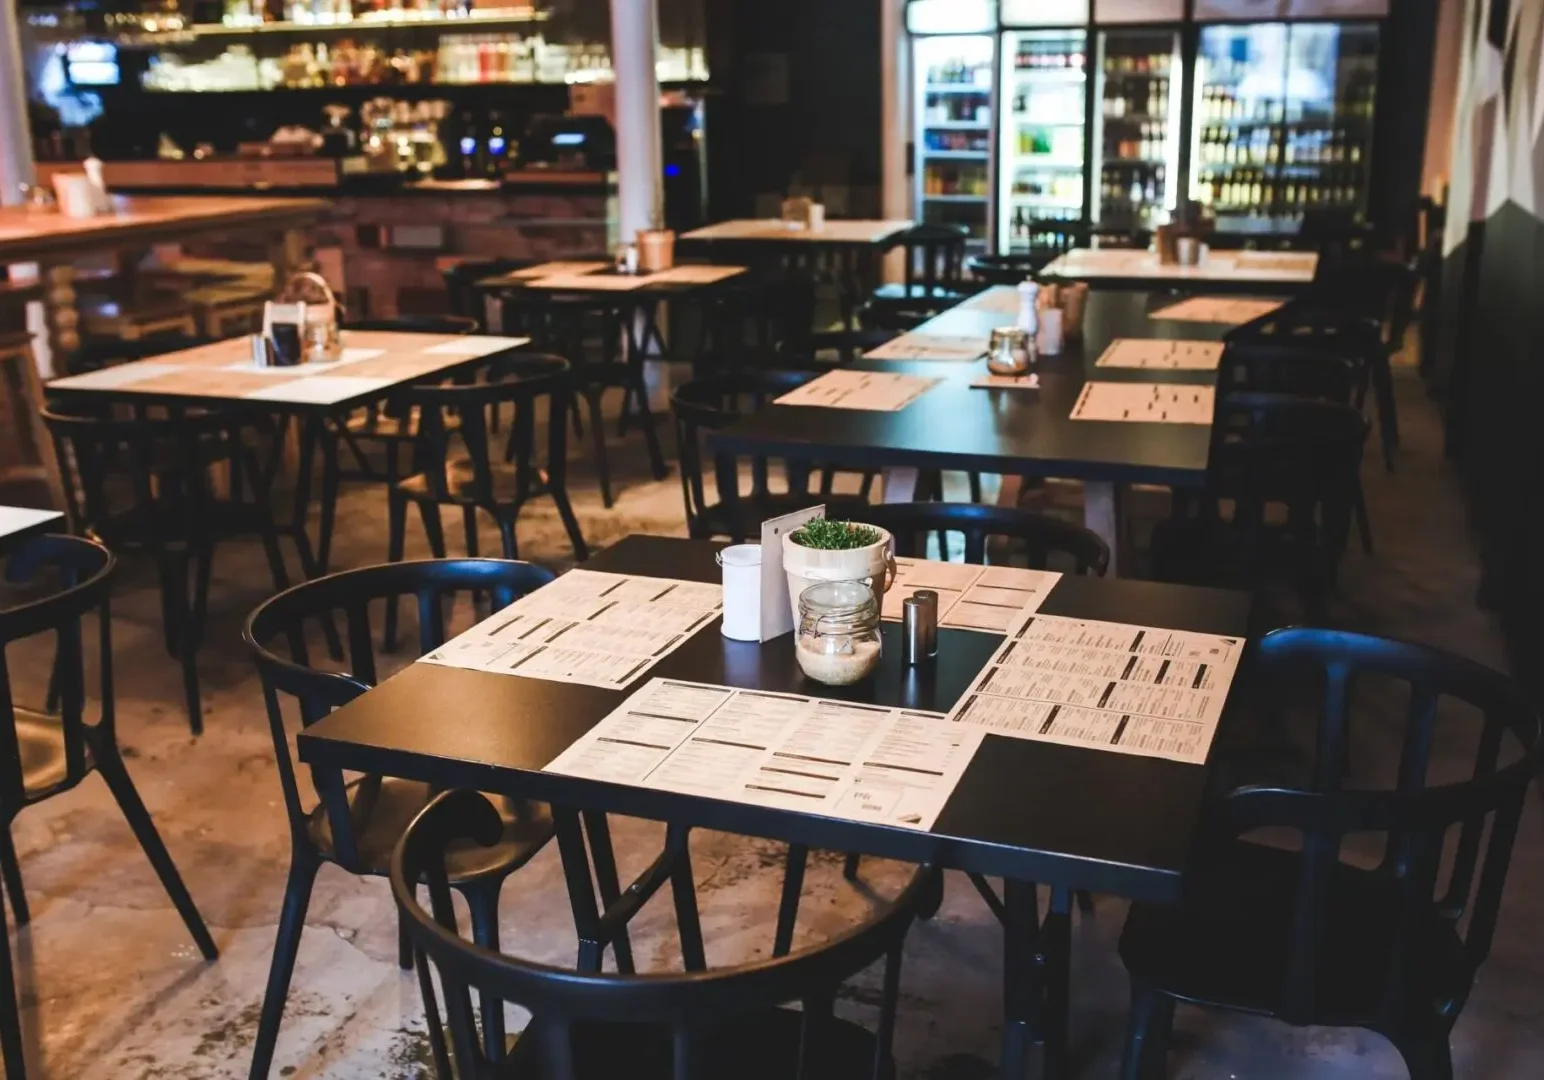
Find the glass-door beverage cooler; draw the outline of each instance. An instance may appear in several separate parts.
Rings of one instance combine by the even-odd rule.
[[[1091,219],[1099,229],[1128,231],[1149,230],[1167,222],[1176,202],[1179,167],[1182,66],[1179,34],[1174,30],[1128,29],[1100,31],[1096,43],[1094,134],[1091,144],[1094,156]]]
[[[1295,232],[1310,213],[1360,219],[1367,209],[1379,37],[1375,24],[1314,22],[1208,26],[1201,29],[1196,63],[1190,196],[1212,207],[1222,231],[1241,232]]]
[[[913,0],[906,12],[912,43],[912,77],[915,105],[913,128],[914,218],[920,222],[963,225],[968,229],[968,249],[985,252],[990,243],[992,200],[996,5],[982,0]]]
[[[1046,237],[1085,219],[1084,190],[1087,71],[1087,34],[1083,28],[1005,30],[1001,47],[1001,112],[997,250],[1008,254],[1047,246]]]

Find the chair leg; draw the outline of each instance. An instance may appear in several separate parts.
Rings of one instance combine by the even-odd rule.
[[[1374,393],[1378,410],[1379,430],[1386,468],[1392,471],[1394,464],[1394,453],[1400,442],[1397,414],[1390,362],[1386,352],[1381,349],[1371,371]]]
[[[566,490],[562,488],[555,488],[550,492],[571,543],[576,561],[586,561],[590,555],[578,521],[569,500]]]
[[[392,488],[388,492],[389,510],[388,561],[393,564],[404,559],[407,499]],[[398,647],[398,635],[399,597],[391,596],[386,599],[385,621],[383,633],[383,650],[394,653]]]
[[[935,868],[931,870],[931,877],[923,893],[919,898],[917,913],[918,919],[929,920],[935,917],[941,908],[944,897],[944,875],[942,871]]]
[[[501,513],[496,515],[496,519],[500,533],[502,553],[504,558],[513,560],[519,558],[517,537],[515,530],[515,517],[511,514]]]
[[[418,504],[426,537],[433,556],[438,559],[446,558],[446,544],[438,505],[430,502],[420,501]]]
[[[601,408],[601,391],[597,390],[586,396],[590,415],[590,422],[596,473],[605,508],[609,509],[613,507],[614,503],[610,479],[609,464],[606,452],[606,439]]]
[[[7,1080],[26,1080],[24,1045],[22,1036],[19,1001],[17,996],[8,934],[0,933],[0,1058],[3,1058],[4,1072]]]
[[[321,437],[323,456],[323,470],[317,550],[317,563],[321,574],[327,574],[334,531],[339,491],[338,438],[324,432]]]
[[[30,910],[26,900],[24,887],[18,860],[8,825],[0,835],[0,874],[3,878],[4,887],[9,897],[17,928],[27,925],[30,921]]]
[[[500,880],[461,889],[468,904],[475,944],[495,952],[499,950],[498,904]],[[494,995],[488,993],[481,1001],[484,1050],[491,1060],[500,1061],[505,1049],[503,1002]]]
[[[463,516],[463,527],[466,555],[470,558],[478,557],[478,527],[476,517],[476,508],[471,506],[464,506],[462,510]]]
[[[319,863],[311,852],[296,847],[292,852],[292,859],[274,949],[249,1071],[249,1080],[267,1080],[274,1052],[311,894]]]
[[[805,845],[790,844],[787,853],[783,884],[774,937],[773,958],[785,956],[790,952],[806,870],[808,849]]]
[[[435,993],[427,959],[421,952],[415,956],[415,964],[426,1017],[426,1029],[434,1070],[432,1075],[437,1078],[448,1078],[452,1076],[449,1053],[445,1038],[443,1020]]]
[[[970,500],[974,503],[980,503],[982,500],[982,481],[980,472],[973,471],[968,473],[968,477]]]
[[[1407,1067],[1411,1080],[1452,1080],[1454,1074],[1449,1039],[1446,1031],[1438,1030],[1419,1037],[1390,1037]]]
[[[103,746],[99,744],[93,747],[98,769],[139,843],[156,872],[160,882],[182,918],[189,932],[206,960],[217,960],[218,950],[130,777],[115,746]]]
[[[657,431],[656,419],[649,404],[648,391],[640,370],[633,388],[638,404],[639,419],[643,430],[650,459],[652,474],[655,480],[664,479],[667,474],[667,469],[660,440]]]
[[[844,878],[850,881],[856,881],[860,863],[861,855],[857,853],[848,853],[844,859],[843,874]]]
[[[400,970],[410,970],[414,964],[414,947],[410,937],[406,918],[399,913],[398,924],[399,966]]]
[[[1373,555],[1374,549],[1369,517],[1363,487],[1358,479],[1353,498],[1353,511],[1357,531],[1361,539],[1364,553],[1369,556]]]
[[[1121,1080],[1153,1080],[1164,1076],[1175,1002],[1152,987],[1133,981],[1128,1027],[1120,1074]]]

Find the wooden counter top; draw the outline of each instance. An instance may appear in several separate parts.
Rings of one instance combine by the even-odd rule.
[[[320,199],[216,196],[113,196],[114,213],[84,219],[68,217],[57,211],[12,207],[0,209],[0,262],[28,262],[49,256],[171,241],[198,232],[221,232],[255,226],[280,229],[306,225],[318,219],[328,204]]]

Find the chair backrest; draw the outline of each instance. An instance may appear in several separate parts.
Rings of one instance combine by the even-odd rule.
[[[57,458],[67,475],[63,488],[73,532],[97,531],[111,542],[118,522],[134,530],[133,540],[154,545],[163,539],[192,534],[211,498],[204,470],[213,440],[228,440],[229,447],[242,447],[241,429],[257,422],[255,414],[240,412],[187,412],[181,409],[137,409],[134,415],[114,415],[75,410],[73,405],[52,403],[39,411],[53,439]],[[242,475],[252,473],[250,454],[233,456],[232,491],[239,492]],[[118,496],[126,494],[129,506],[121,507]]]
[[[503,457],[515,467],[517,493],[521,499],[543,488],[542,468],[553,486],[561,487],[566,477],[568,415],[571,398],[570,365],[563,357],[522,351],[497,355],[476,371],[473,381],[413,386],[402,393],[403,403],[420,408],[420,427],[414,450],[414,470],[424,476],[435,499],[444,499],[449,495],[445,464],[453,460],[452,443],[459,440],[464,448],[475,497],[484,499],[492,497],[495,465],[488,423],[491,407],[513,402],[514,414]],[[537,428],[536,405],[541,398],[548,399],[546,461],[537,458],[535,443]]]
[[[545,290],[530,290],[506,294],[501,298],[502,332],[530,337],[532,348],[566,357],[576,370],[588,366],[618,363],[627,360],[628,323],[636,311],[635,303],[618,295],[612,297],[553,294]]]
[[[343,330],[407,332],[463,335],[478,332],[479,323],[477,319],[468,315],[453,314],[449,315],[401,315],[390,317],[351,320],[341,325]]]
[[[1016,285],[1030,277],[1044,266],[1045,260],[1042,256],[1026,254],[976,254],[966,260],[965,269],[974,279],[987,285]]]
[[[907,296],[931,299],[934,288],[957,289],[961,280],[968,229],[962,225],[923,224],[912,227],[900,236],[899,242],[905,251],[904,280]]]
[[[64,362],[56,370],[73,375],[99,370],[105,367],[140,360],[210,344],[214,338],[191,336],[179,333],[165,333],[131,340],[101,339],[84,341],[64,358]]]
[[[1244,392],[1280,394],[1344,404],[1352,403],[1358,384],[1358,364],[1341,356],[1292,344],[1229,344],[1220,362],[1217,386],[1219,394],[1226,395]]]
[[[308,809],[302,803],[283,719],[280,694],[296,700],[303,726],[309,726],[372,688],[379,681],[369,616],[370,603],[382,600],[394,604],[404,594],[416,600],[420,656],[445,643],[444,598],[457,592],[480,591],[490,594],[495,612],[554,579],[552,572],[528,563],[495,559],[401,561],[346,571],[296,585],[261,604],[247,619],[242,635],[261,677],[285,803],[293,837],[305,843]],[[341,610],[346,624],[347,671],[335,671],[312,667],[303,627],[307,621],[329,617]],[[346,865],[355,848],[349,822],[333,817],[333,836],[339,860]],[[285,657],[272,648],[282,638],[289,656]]]
[[[101,544],[77,536],[47,535],[31,538],[12,554],[6,568],[6,579],[13,583],[31,582],[43,573],[53,573],[57,591],[0,611],[0,819],[7,823],[27,803],[76,785],[91,770],[86,741],[84,650],[81,631],[81,617],[94,610],[97,614],[101,701],[99,719],[91,726],[113,739],[114,718],[109,587],[116,563],[111,553]],[[65,774],[48,792],[26,791],[15,725],[14,701],[5,651],[11,643],[52,631],[56,639],[54,672],[59,692],[59,719],[64,745]]]
[[[524,259],[491,258],[465,260],[448,267],[441,273],[446,286],[451,313],[456,315],[473,318],[481,325],[485,316],[482,291],[475,287],[479,281],[536,265],[533,260]]]
[[[722,429],[741,416],[770,404],[774,399],[812,379],[813,373],[763,370],[747,370],[710,375],[680,384],[672,393],[671,404],[687,523],[694,536],[700,519],[710,506],[706,495],[705,478],[707,458],[702,440],[703,433]],[[733,455],[722,454],[713,459],[713,471],[721,499],[724,484],[738,484],[738,461]],[[769,494],[770,462],[766,456],[751,457],[752,498]],[[808,491],[809,466],[789,462],[785,470],[789,491]]]
[[[1329,576],[1348,539],[1362,450],[1368,429],[1366,418],[1353,406],[1286,395],[1249,392],[1218,397],[1214,416],[1205,509],[1220,520],[1219,503],[1225,500],[1233,504],[1229,527],[1242,553],[1263,552],[1270,535],[1289,535],[1295,553],[1309,561],[1297,569],[1307,576]],[[1272,517],[1272,507],[1285,511],[1284,520]]]
[[[1023,543],[1030,569],[1055,569],[1068,564],[1075,573],[1103,576],[1108,568],[1111,553],[1106,542],[1090,530],[1051,516],[1020,508],[971,503],[916,502],[872,505],[854,509],[848,516],[857,521],[887,529],[895,536],[897,556],[914,557],[925,556],[928,533],[958,532],[964,535],[966,563],[985,564],[989,538],[1000,537]]]
[[[1442,1006],[1460,1007],[1492,941],[1504,881],[1527,787],[1544,757],[1538,712],[1512,679],[1469,660],[1418,645],[1338,631],[1294,628],[1269,633],[1257,645],[1263,672],[1278,672],[1296,684],[1306,668],[1318,671],[1325,687],[1312,786],[1307,790],[1245,787],[1221,802],[1216,826],[1230,836],[1260,829],[1290,829],[1301,842],[1301,858],[1281,1000],[1289,1022],[1314,1023],[1318,972],[1334,942],[1328,932],[1341,896],[1336,884],[1344,839],[1357,834],[1384,839],[1382,912],[1369,913],[1386,932],[1387,965],[1380,973],[1384,1013],[1391,1021]],[[1346,789],[1342,781],[1354,723],[1350,702],[1355,681],[1366,676],[1395,679],[1410,689],[1396,783],[1386,790]],[[1432,783],[1428,777],[1443,699],[1455,700],[1477,713],[1472,770],[1461,780]],[[1433,927],[1450,927],[1461,940],[1461,957],[1424,953],[1422,947],[1442,947],[1432,936]],[[1503,760],[1503,741],[1515,743],[1511,760]]]
[[[483,795],[469,790],[439,794],[403,833],[392,859],[390,879],[402,922],[423,958],[439,972],[455,1058],[464,1077],[492,1077],[501,1062],[489,1059],[478,1038],[471,992],[524,1006],[540,1019],[529,1034],[541,1039],[542,1074],[556,1080],[575,1080],[575,1030],[587,1023],[647,1024],[670,1030],[674,1080],[702,1078],[702,1038],[727,1020],[797,1001],[803,1005],[799,1054],[794,1080],[831,1075],[815,1055],[821,1049],[820,1027],[832,1019],[832,1004],[844,982],[881,958],[887,962],[887,985],[892,982],[912,916],[913,891],[926,885],[923,874],[888,910],[823,942],[787,955],[716,970],[626,975],[552,967],[484,948],[461,936],[444,865],[447,848],[464,843],[492,844],[498,840],[498,814]],[[886,1076],[895,1017],[888,999],[881,1015],[871,1077]],[[438,1028],[438,1008],[431,993],[425,997],[431,1025]],[[425,910],[418,897],[420,883],[427,884],[431,910]],[[430,985],[423,970],[420,985]]]

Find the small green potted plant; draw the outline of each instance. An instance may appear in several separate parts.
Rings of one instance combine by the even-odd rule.
[[[787,576],[793,616],[797,622],[799,598],[804,589],[819,582],[836,581],[867,581],[873,589],[876,599],[882,603],[883,593],[893,581],[895,572],[893,536],[886,530],[872,526],[817,517],[783,536],[783,564]]]

